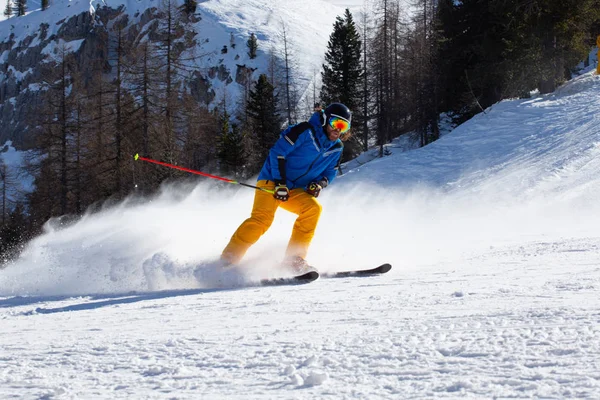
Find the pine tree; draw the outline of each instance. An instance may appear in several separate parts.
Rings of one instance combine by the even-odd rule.
[[[438,15],[443,38],[438,51],[442,72],[444,89],[439,92],[445,95],[442,101],[443,110],[456,112],[461,115],[457,122],[461,122],[505,97],[508,72],[514,73],[514,62],[525,48],[517,43],[520,35],[524,34],[521,13],[515,13],[513,4],[506,5],[512,1],[494,3],[474,0],[467,0],[459,4],[451,0],[443,0],[440,4]],[[504,7],[513,8],[512,12],[498,10]],[[520,81],[519,72],[512,78]],[[531,70],[527,67],[522,70],[524,74]]]
[[[221,170],[227,174],[231,174],[237,178],[242,174],[247,159],[247,155],[242,134],[236,124],[230,125],[229,116],[227,112],[221,117],[221,128],[222,130],[218,145],[218,157],[222,166]]]
[[[13,9],[12,0],[7,0],[6,7],[5,5],[4,15],[7,19],[11,17],[13,14]]]
[[[528,22],[525,26],[532,30],[524,38],[537,38],[536,43],[539,47],[541,59],[540,72],[537,81],[538,87],[542,93],[554,91],[556,87],[570,77],[570,72],[589,52],[589,44],[587,40],[588,30],[594,23],[600,21],[600,8],[597,0],[538,0],[529,2],[528,9],[524,10],[524,15]]]
[[[361,61],[362,44],[352,15],[347,8],[343,18],[338,16],[334,25],[334,30],[330,36],[323,66],[323,84],[320,97],[327,104],[334,102],[342,102],[354,112],[354,122],[362,118],[360,108],[362,96],[363,72]],[[353,139],[344,146],[344,161],[354,158],[360,151],[361,145]]]
[[[183,9],[185,13],[189,16],[193,15],[196,13],[197,7],[197,0],[184,0]]]
[[[255,59],[257,55],[258,44],[257,41],[256,35],[253,33],[251,33],[250,37],[247,42],[248,52],[250,59]]]
[[[16,6],[17,10],[17,16],[24,16],[26,12],[27,8],[27,0],[17,0]]]
[[[343,18],[338,16],[334,24],[334,28],[329,40],[323,66],[323,85],[321,93],[321,98],[326,104],[336,101],[343,103],[352,110],[358,109],[360,101],[362,69],[361,64],[361,41],[351,13],[347,8]]]
[[[48,9],[49,5],[49,0],[41,0],[41,9],[44,10]]]
[[[250,100],[248,106],[249,123],[251,124],[253,130],[253,134],[251,138],[252,147],[251,172],[257,172],[266,158],[271,147],[279,137],[281,123],[281,119],[277,107],[278,99],[273,86],[269,81],[265,74],[261,74],[254,88],[250,93]]]
[[[570,69],[582,60],[589,51],[589,28],[600,19],[600,10],[597,0],[533,0],[525,2],[518,0],[507,0],[499,2],[484,2],[477,0],[465,0],[458,3],[451,0],[442,0],[438,14],[443,38],[440,42],[439,52],[444,79],[444,109],[459,112],[461,121],[505,98],[528,95],[531,90],[538,88],[543,92],[551,91],[560,83],[566,79]]]

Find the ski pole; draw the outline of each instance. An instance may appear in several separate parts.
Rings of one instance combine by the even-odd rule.
[[[175,169],[194,174],[203,176],[233,184],[239,184],[239,185],[259,190],[272,194],[275,192],[268,189],[262,188],[241,182],[226,178],[206,173],[199,171],[186,168],[155,160],[149,158],[143,157],[136,153],[133,160],[140,160],[174,169]]]

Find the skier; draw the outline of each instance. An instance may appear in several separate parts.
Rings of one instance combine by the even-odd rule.
[[[314,268],[310,267],[305,259],[321,213],[321,205],[317,200],[320,192],[332,182],[337,173],[336,168],[341,158],[343,147],[342,141],[349,140],[351,123],[351,111],[342,103],[333,103],[324,110],[315,112],[307,122],[303,122],[285,129],[271,149],[258,178],[257,187],[273,191],[273,194],[256,189],[251,216],[240,225],[223,251],[220,259],[225,265],[236,264],[242,259],[246,252],[271,226],[276,210],[280,207],[298,215],[287,248],[283,265],[295,273],[301,274]]]

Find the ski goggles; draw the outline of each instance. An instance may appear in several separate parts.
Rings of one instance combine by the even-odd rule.
[[[350,128],[351,126],[350,122],[345,119],[336,116],[332,116],[329,120],[329,124],[331,128],[338,130],[342,134],[347,132]]]

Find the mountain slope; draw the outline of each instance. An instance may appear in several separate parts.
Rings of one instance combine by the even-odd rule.
[[[361,174],[357,175],[357,180],[383,184],[390,183],[389,174],[395,175],[392,185],[403,187],[419,184],[434,187],[448,192],[463,191],[479,193],[500,188],[509,196],[550,195],[554,192],[563,192],[583,186],[598,187],[600,178],[594,172],[600,168],[599,148],[600,116],[595,110],[600,109],[599,86],[598,76],[587,73],[565,84],[552,94],[523,100],[511,100],[500,102],[454,130],[450,134],[423,148],[395,157],[383,158],[360,168]],[[345,183],[354,184],[353,176],[348,176]]]
[[[267,73],[271,51],[281,60],[284,46],[284,29],[287,34],[289,56],[297,61],[291,64],[291,76],[299,91],[301,112],[312,108],[311,82],[318,77],[327,42],[335,18],[343,13],[343,9],[322,0],[310,0],[288,4],[258,0],[247,1],[231,0],[212,0],[200,2],[197,9],[198,21],[189,24],[189,28],[198,33],[196,53],[203,55],[195,61],[195,68],[209,84],[206,99],[212,106],[226,98],[232,107],[245,89],[242,75],[248,70],[255,81],[260,73]],[[154,8],[162,6],[160,1],[141,2],[134,0],[77,0],[73,1],[57,0],[45,11],[35,10],[22,17],[0,21],[0,60],[5,66],[0,73],[0,108],[0,143],[10,140],[18,146],[25,142],[30,123],[27,115],[41,106],[41,101],[36,97],[43,79],[40,65],[55,58],[57,49],[64,43],[69,51],[81,54],[79,58],[83,68],[97,57],[98,48],[107,46],[93,32],[97,27],[111,24],[111,20],[125,14],[129,15],[129,26],[139,25],[140,30],[146,29]],[[252,61],[248,56],[246,43],[251,33],[256,33],[258,40],[258,57]]]

